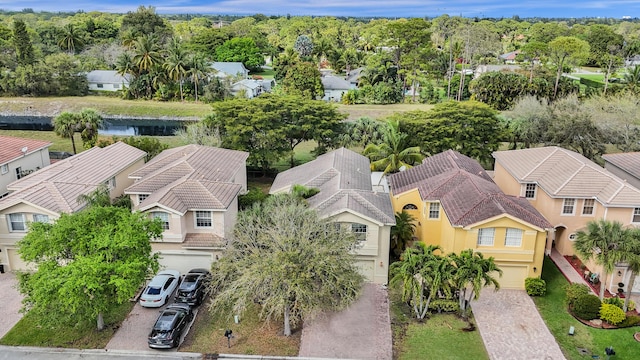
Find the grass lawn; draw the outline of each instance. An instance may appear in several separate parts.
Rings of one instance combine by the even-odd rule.
[[[28,313],[0,340],[0,345],[21,346],[58,347],[67,348],[90,349],[100,349],[105,347],[109,341],[133,307],[136,304],[132,302],[127,302],[117,307],[111,314],[105,315],[105,329],[100,332],[96,330],[96,325],[95,321],[88,321],[83,323],[79,323],[76,327],[66,326],[44,326],[41,319]]]
[[[565,293],[564,289],[568,282],[548,256],[544,261],[542,277],[547,283],[547,294],[543,297],[534,297],[533,299],[539,311],[547,326],[556,339],[568,360],[592,358],[581,354],[576,349],[581,348],[587,349],[592,355],[599,355],[601,360],[605,358],[604,349],[612,345],[617,355],[611,359],[622,360],[640,359],[640,344],[633,339],[633,333],[640,331],[640,327],[635,327],[609,330],[593,328],[582,324],[568,313],[565,298]],[[575,326],[575,336],[568,335],[569,326]]]
[[[394,359],[406,360],[437,359],[466,359],[481,360],[489,358],[479,331],[466,332],[462,331],[468,324],[456,315],[452,314],[435,314],[422,323],[414,320],[412,309],[405,303],[401,301],[399,289],[389,287],[391,324],[393,340]]]
[[[591,74],[573,73],[575,74],[571,74],[571,75],[576,77],[583,78],[595,81],[602,82],[603,84],[604,80],[604,74]]]
[[[205,304],[200,310],[193,326],[179,350],[188,352],[211,353],[220,353],[258,355],[298,356],[300,344],[301,329],[294,330],[292,336],[288,337],[283,336],[283,322],[271,323],[265,323],[258,318],[259,306],[254,304],[240,319],[240,323],[236,324],[225,316],[216,316],[211,314]],[[224,335],[225,329],[232,329],[234,337],[231,341],[231,347],[228,348],[227,339]]]

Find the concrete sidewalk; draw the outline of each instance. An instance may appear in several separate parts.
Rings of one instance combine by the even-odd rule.
[[[567,260],[563,255],[562,255],[554,248],[551,252],[550,256],[551,260],[555,263],[558,268],[568,281],[572,283],[578,283],[586,285],[593,293],[593,290],[586,281],[573,267]]]
[[[19,312],[22,307],[22,301],[23,297],[17,289],[18,281],[14,273],[9,272],[0,274],[0,339],[22,318],[23,314]]]

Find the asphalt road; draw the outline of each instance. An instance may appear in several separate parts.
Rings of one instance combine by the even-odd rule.
[[[18,347],[0,346],[0,360],[101,360],[105,359],[118,360],[154,359],[165,360],[179,360],[202,359],[202,354],[198,353],[186,353],[168,352],[146,351],[98,350],[86,350],[66,349],[48,348],[26,347]]]

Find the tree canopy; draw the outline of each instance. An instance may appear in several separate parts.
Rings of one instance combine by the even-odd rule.
[[[242,62],[251,72],[259,71],[261,66],[265,63],[262,53],[255,43],[253,39],[245,37],[238,37],[226,41],[221,45],[216,48],[215,52],[217,61],[226,62]]]

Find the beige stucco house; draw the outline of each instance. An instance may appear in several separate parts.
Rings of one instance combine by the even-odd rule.
[[[548,254],[554,246],[562,255],[575,255],[573,244],[578,230],[584,229],[589,221],[603,219],[620,222],[628,226],[640,226],[640,191],[622,179],[577,153],[560,147],[551,146],[547,147],[494,152],[495,164],[494,181],[505,193],[525,197],[554,226],[547,240],[546,249]],[[618,264],[609,279],[605,279],[606,287],[611,293],[616,293],[620,282],[627,282],[629,274],[624,265]],[[588,263],[589,267],[592,271],[602,273],[598,266]]]
[[[396,212],[406,211],[416,219],[415,237],[426,244],[439,246],[444,254],[457,253],[467,249],[482,253],[486,257],[493,257],[503,274],[498,280],[501,288],[516,289],[524,289],[524,280],[528,277],[540,277],[542,270],[546,234],[551,225],[525,198],[504,194],[478,162],[453,150],[449,150],[424,159],[423,163],[388,177],[393,207]]]
[[[152,249],[161,255],[160,264],[164,267],[177,270],[183,273],[195,268],[210,268],[212,263],[221,256],[233,229],[238,211],[238,195],[247,192],[246,163],[249,154],[245,152],[197,145],[187,145],[181,147],[165,150],[139,169],[129,173],[129,179],[136,182],[124,191],[130,196],[135,210],[148,213],[150,217],[161,219],[164,227],[163,238],[152,243]]]
[[[27,233],[29,222],[52,222],[63,213],[74,213],[84,208],[86,204],[77,201],[78,195],[89,194],[102,185],[108,185],[112,198],[122,195],[125,188],[134,181],[128,178],[128,174],[144,165],[145,152],[121,142],[102,148],[96,147],[55,163],[29,175],[9,185],[10,194],[0,200],[0,262],[9,270],[24,270],[30,268],[18,256],[16,244]]]
[[[390,231],[395,222],[395,216],[387,193],[373,191],[369,159],[344,147],[340,149],[324,154],[314,160],[278,174],[270,190],[270,194],[288,193],[294,185],[302,185],[306,187],[316,188],[321,191],[308,199],[310,207],[316,209],[321,216],[349,227],[360,241],[355,251],[358,268],[368,281],[385,285],[388,281]]]
[[[51,144],[50,142],[5,136],[0,136],[0,198],[9,194],[8,185],[34,171],[44,168],[50,164],[50,159],[48,149]]]

